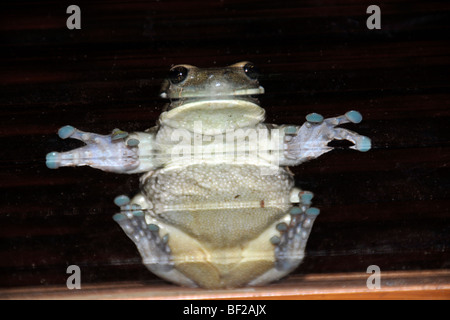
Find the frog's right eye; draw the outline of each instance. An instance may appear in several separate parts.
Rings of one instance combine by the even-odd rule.
[[[180,83],[186,79],[189,71],[186,67],[182,66],[176,66],[169,70],[168,80],[169,79],[171,83],[175,84],[179,84]]]
[[[258,78],[259,73],[257,68],[253,63],[249,62],[247,62],[243,67],[244,72],[247,76],[249,78],[252,80],[257,80]]]

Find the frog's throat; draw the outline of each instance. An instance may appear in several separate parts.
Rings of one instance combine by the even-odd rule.
[[[256,103],[251,101],[232,99],[214,99],[212,100],[187,102],[171,110],[162,113],[159,120],[161,125],[166,125],[173,128],[182,129],[197,133],[211,135],[220,134],[229,130],[248,127],[252,127],[264,121],[265,117],[265,110]]]

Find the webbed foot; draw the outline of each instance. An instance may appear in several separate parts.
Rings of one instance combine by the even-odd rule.
[[[304,191],[294,188],[291,193],[290,197],[293,204],[299,204],[291,207],[289,214],[290,218],[288,223],[281,222],[276,225],[276,229],[279,235],[271,237],[270,241],[274,247],[275,260],[274,267],[249,283],[249,285],[262,285],[277,280],[286,275],[296,268],[303,261],[306,244],[314,222],[320,212],[318,208],[310,207],[313,194],[308,191]]]
[[[83,141],[86,145],[76,149],[65,152],[51,152],[46,155],[46,164],[48,168],[53,169],[65,166],[82,166],[87,165],[105,171],[120,173],[131,171],[139,166],[138,146],[139,142],[137,139],[129,138],[126,132],[116,129],[109,135],[103,135],[81,131],[71,126],[64,126],[58,130],[59,137],[63,139],[71,138]]]
[[[131,204],[130,199],[126,196],[122,195],[115,198],[114,203],[120,207],[121,212],[114,215],[113,218],[120,226],[127,235],[136,245],[145,265],[154,272],[167,272],[173,269],[174,264],[171,258],[171,251],[168,245],[168,233],[162,237],[160,235],[160,228],[155,224],[147,224],[145,220],[145,209],[143,209],[137,204]]]
[[[342,128],[336,126],[346,123],[359,123],[363,120],[360,113],[356,111],[350,111],[345,114],[337,117],[324,119],[321,115],[314,113],[308,114],[306,117],[307,121],[301,127],[289,126],[284,128],[285,133],[284,142],[284,156],[288,165],[292,165],[316,158],[323,154],[334,149],[327,144],[333,140],[347,140],[355,144],[349,148],[364,152],[371,150],[371,142],[370,138],[358,134],[358,133]]]
[[[290,212],[291,218],[289,224],[281,224],[277,225],[277,229],[281,232],[281,236],[275,239],[276,246],[275,251],[276,262],[275,267],[278,271],[289,272],[296,268],[304,258],[304,252],[309,235],[314,221],[320,212],[319,209],[305,205],[301,205],[298,207],[292,207]],[[270,240],[274,243],[273,239]]]
[[[197,284],[175,268],[175,264],[169,244],[169,235],[160,236],[161,228],[155,224],[146,222],[145,215],[150,213],[151,209],[148,202],[142,201],[142,196],[137,196],[130,200],[126,195],[122,195],[115,198],[114,203],[120,207],[121,212],[114,215],[113,218],[120,226],[127,235],[135,244],[142,258],[144,265],[152,272],[162,278],[180,285],[190,287],[197,287]],[[140,202],[143,206],[139,205]]]

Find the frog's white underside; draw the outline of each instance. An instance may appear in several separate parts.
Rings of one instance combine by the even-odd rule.
[[[293,177],[280,167],[275,175],[261,175],[259,166],[252,165],[231,165],[227,164],[209,165],[198,164],[178,168],[158,170],[151,176],[142,181],[143,191],[147,199],[151,199],[153,217],[162,222],[175,226],[184,232],[213,248],[222,248],[240,245],[255,238],[271,225],[284,216],[292,205],[289,200],[290,191],[293,187]],[[246,220],[246,224],[239,223]]]
[[[261,176],[259,167],[254,165],[231,165],[227,164],[209,165],[198,164],[181,167],[165,168],[145,177],[141,182],[143,186],[143,195],[139,195],[131,201],[148,210],[145,219],[148,224],[158,224],[161,234],[170,234],[168,245],[172,248],[178,270],[203,286],[216,287],[242,285],[250,281],[249,276],[262,275],[274,265],[275,258],[273,245],[268,239],[279,234],[275,226],[281,222],[289,223],[290,193],[293,188],[293,177],[281,167],[276,174]],[[194,277],[193,273],[199,272],[203,271],[202,277]],[[146,265],[152,266],[151,257]],[[285,272],[278,272],[276,276],[282,276]]]

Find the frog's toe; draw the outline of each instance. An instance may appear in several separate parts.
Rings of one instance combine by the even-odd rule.
[[[365,136],[359,136],[358,139],[355,139],[355,145],[350,147],[351,148],[357,150],[361,152],[365,152],[370,150],[371,148],[371,139]]]
[[[360,123],[362,120],[362,115],[358,111],[352,110],[342,115],[337,117],[329,118],[324,120],[324,124],[328,127],[328,132],[327,136],[329,141],[336,139],[337,140],[347,140],[355,144],[351,148],[363,152],[365,152],[371,149],[371,141],[368,137],[360,135],[357,133],[346,129],[340,128],[335,128],[336,126],[347,123]]]
[[[307,204],[299,204],[301,205],[292,207],[290,211],[291,219],[289,224],[281,223],[276,226],[277,229],[280,233],[280,237],[274,236],[270,240],[275,246],[275,255],[276,259],[275,268],[280,271],[284,271],[288,272],[296,268],[303,259],[306,245],[313,223],[320,211],[317,208],[311,207]]]
[[[121,207],[130,203],[130,198],[128,196],[124,195],[119,195],[114,199],[114,203],[118,206]]]
[[[307,115],[306,118],[307,121],[312,124],[319,124],[323,122],[324,121],[324,117],[322,115],[315,113],[311,113]]]
[[[311,201],[314,196],[314,194],[313,193],[309,191],[305,191],[298,188],[293,188],[290,193],[290,202],[294,204],[300,203],[303,205],[307,205],[307,206],[311,205]]]
[[[111,134],[111,140],[114,141],[124,139],[129,136],[128,132],[121,130],[117,128],[114,128]]]
[[[46,166],[50,169],[55,169],[59,168],[61,164],[60,161],[60,154],[57,152],[51,152],[46,155]]]
[[[70,125],[68,125],[61,127],[58,131],[58,136],[62,139],[66,139],[70,138],[82,141],[88,144],[95,143],[96,143],[96,139],[101,139],[105,137],[104,135],[89,132],[85,132],[74,127]]]
[[[62,127],[58,130],[58,134],[61,139],[66,139],[72,136],[76,131],[76,130],[73,126],[67,125]]]
[[[342,124],[349,123],[360,123],[362,120],[362,116],[360,112],[353,110],[351,110],[342,115],[325,119],[324,122],[328,125],[334,127]]]
[[[358,134],[352,131],[346,129],[340,128],[334,128],[332,132],[332,135],[330,135],[330,141],[335,139],[336,140],[347,140],[353,143],[355,144],[349,148],[353,149],[357,150],[361,152],[365,152],[371,149],[371,142],[370,138]]]

